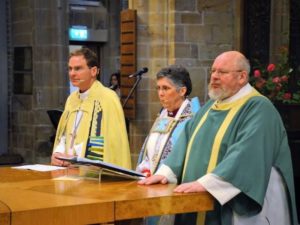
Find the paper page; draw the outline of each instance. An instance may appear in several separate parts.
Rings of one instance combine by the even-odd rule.
[[[12,167],[12,168],[16,169],[31,170],[44,172],[57,170],[66,169],[66,167],[53,166],[49,165],[35,164],[33,165],[27,165]]]

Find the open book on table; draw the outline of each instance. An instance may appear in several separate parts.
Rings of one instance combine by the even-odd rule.
[[[128,178],[140,179],[141,178],[145,177],[145,175],[136,171],[128,169],[109,163],[98,160],[93,160],[85,158],[77,157],[57,157],[58,159],[70,162],[70,163],[80,165],[90,165],[98,167],[105,169],[105,171],[108,171],[114,173],[118,175],[122,175]]]

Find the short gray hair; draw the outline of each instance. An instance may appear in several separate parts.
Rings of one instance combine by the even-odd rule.
[[[240,61],[239,59],[237,62],[238,65],[237,66],[241,69],[246,71],[248,75],[249,73],[250,75],[250,69],[251,69],[249,61],[246,57],[242,57]]]
[[[156,76],[157,80],[158,80],[165,77],[171,80],[176,87],[178,88],[182,87],[186,87],[187,89],[185,96],[187,96],[191,93],[192,89],[192,84],[188,70],[184,67],[180,65],[170,65],[170,66],[163,68],[158,72]]]

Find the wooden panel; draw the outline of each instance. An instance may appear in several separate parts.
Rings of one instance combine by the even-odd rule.
[[[121,59],[122,57],[122,53],[131,52],[129,53],[135,52],[136,48],[136,46],[127,44],[121,44]]]
[[[135,24],[134,22],[136,21],[126,21],[128,22],[123,22],[121,29],[121,33],[131,33],[129,32],[135,33]]]
[[[198,193],[196,194],[192,194],[189,196],[178,195],[155,198],[143,199],[135,199],[131,201],[120,201],[116,203],[115,212],[116,220],[123,220],[133,218],[147,217],[148,216],[169,214],[182,213],[192,212],[199,211],[205,211],[213,209],[213,204],[212,197],[206,193]],[[136,210],[132,210],[134,206]],[[193,204],[190,203],[193,202]]]
[[[133,108],[135,104],[133,103],[135,103],[133,98],[129,98],[128,102],[124,108],[125,111],[131,110]]]
[[[74,206],[66,206],[51,208],[39,209],[27,211],[22,211],[14,212],[12,216],[12,225],[36,225],[40,224],[47,225],[75,224],[93,224],[104,223],[109,222],[114,220],[113,203],[110,203],[109,207],[104,205],[102,206],[96,203],[95,204],[75,205],[77,203],[74,203]],[[41,219],[36,218],[43,218],[41,224]]]
[[[133,98],[129,98],[127,103],[125,107],[124,106],[124,111],[128,111],[132,110],[132,109],[135,105],[134,99]]]
[[[134,55],[124,55],[122,56],[120,61],[122,61],[119,63],[123,64],[127,64],[132,65],[132,63],[135,59]]]
[[[128,219],[153,215],[208,210],[212,209],[213,201],[209,193],[203,193],[195,194],[191,193],[185,194],[174,193],[175,184],[142,186],[137,184],[135,180],[126,180],[109,176],[103,176],[100,183],[96,180],[88,180],[78,179],[79,170],[70,168],[66,171],[43,172],[47,176],[40,176],[39,172],[19,170],[8,168],[0,168],[0,187],[0,224],[23,225],[37,225],[42,224],[49,225],[72,224],[94,224],[114,222],[116,220]],[[6,178],[11,176],[17,178],[16,182]],[[51,179],[56,177],[60,179]]]
[[[125,97],[129,94],[130,90],[130,88],[124,88],[122,93],[126,96]],[[134,94],[135,94],[135,93],[134,92]]]
[[[123,83],[122,88],[122,92],[123,94],[127,93],[128,95],[129,91],[127,90],[125,89],[129,89],[130,90],[133,85],[134,85],[135,79],[136,78],[128,78],[128,76],[126,76],[120,79],[122,79],[122,85]]]
[[[69,170],[68,171],[62,170],[50,172],[39,172],[27,170],[19,170],[6,167],[1,169],[0,184],[0,224],[8,224],[4,222],[7,220],[13,225],[30,225],[41,224],[48,225],[71,224],[92,224],[96,223],[109,222],[114,220],[114,202],[104,201],[100,199],[95,199],[88,195],[91,187],[90,184],[82,180],[71,181],[53,181],[52,178],[63,176],[67,173],[72,175],[73,171]],[[11,213],[9,218],[5,213],[6,209],[2,207],[1,202],[8,206]],[[78,169],[74,173],[78,175]],[[77,196],[82,192],[82,196]]]
[[[135,21],[136,19],[136,10],[123,10],[121,13],[121,18],[122,22]]]
[[[3,225],[9,225],[10,223],[10,210],[6,204],[3,204],[0,200],[0,224]]]
[[[130,109],[131,110],[124,109],[124,113],[126,114],[128,118],[134,118],[135,116],[134,111]]]
[[[121,34],[120,38],[121,48],[120,46],[121,52],[120,60],[121,66],[120,70],[121,74],[121,93],[122,97],[121,99],[123,103],[127,97],[137,78],[128,78],[128,76],[136,71],[136,47],[137,43],[136,36],[136,10],[132,10],[128,9],[121,12]],[[128,101],[124,107],[125,117],[129,119],[134,119],[136,115],[136,95],[134,94]]]
[[[129,75],[135,72],[136,71],[135,68],[132,67],[134,66],[130,67],[123,66],[122,68],[122,72],[121,76],[125,77],[127,80],[128,76],[126,75]]]
[[[131,32],[127,32],[129,33],[124,32],[121,36],[121,43],[122,43],[126,42],[124,43],[133,42],[131,41],[135,40],[136,36],[135,38],[135,33]]]

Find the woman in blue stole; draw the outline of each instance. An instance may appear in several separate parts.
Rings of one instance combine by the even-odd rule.
[[[167,157],[171,151],[177,139],[185,124],[200,108],[200,104],[197,97],[190,99],[188,97],[192,90],[192,85],[189,73],[184,67],[176,65],[172,65],[162,69],[156,74],[157,82],[157,88],[158,96],[163,107],[156,119],[144,143],[139,155],[137,171],[143,173],[147,176],[153,175],[160,165]],[[154,217],[146,218],[145,222],[148,225],[155,225],[159,224],[163,225],[172,224],[173,216],[163,216],[159,217]]]

